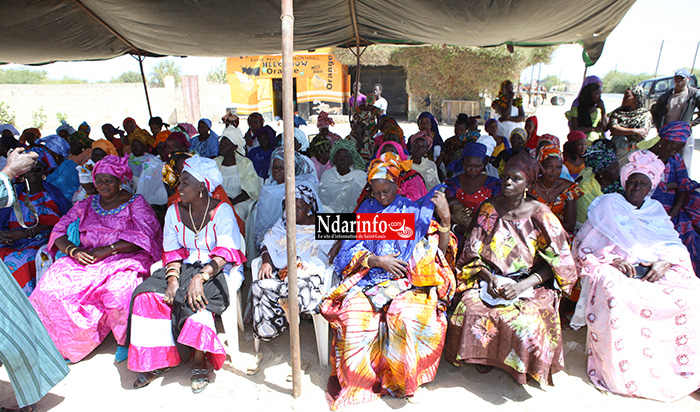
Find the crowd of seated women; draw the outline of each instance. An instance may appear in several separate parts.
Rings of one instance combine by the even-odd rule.
[[[435,117],[426,112],[418,116],[418,132],[407,137],[394,118],[379,114],[369,102],[354,109],[352,131],[345,139],[332,132],[333,119],[322,111],[317,118],[319,133],[310,139],[299,127],[294,127],[295,206],[299,311],[324,317],[332,328],[331,372],[326,392],[332,410],[388,395],[414,401],[419,388],[435,378],[442,355],[452,365],[473,364],[481,374],[500,367],[523,385],[530,379],[553,386],[553,375],[564,368],[562,327],[586,328],[589,379],[600,389],[623,395],[671,401],[697,390],[700,359],[697,294],[700,290],[700,185],[690,179],[680,152],[692,131],[688,122],[668,122],[652,143],[632,136],[646,137],[650,127],[639,90],[631,86],[622,107],[607,115],[600,94],[600,80],[589,78],[567,116],[571,130],[562,148],[558,137],[537,132],[547,127],[526,114],[511,82],[504,82],[493,106],[497,118],[486,120],[482,135],[476,118],[459,115],[451,138],[441,138]],[[288,305],[285,184],[282,140],[257,112],[248,116],[245,134],[236,115],[223,116],[224,131],[217,136],[209,119],[171,126],[154,117],[145,131],[131,118],[124,119],[123,131],[107,123],[102,128],[105,139],[91,140],[86,123],[76,131],[63,123],[55,135],[41,137],[37,129],[26,129],[19,139],[4,130],[0,149],[24,146],[40,155],[35,167],[16,180],[17,206],[0,211],[0,255],[24,290],[63,357],[70,363],[82,361],[112,332],[119,347],[114,359],[138,374],[133,387],[142,388],[172,368],[191,360],[191,390],[197,394],[209,385],[210,368],[221,369],[227,354],[216,333],[215,315],[221,315],[246,279],[244,267],[250,267],[249,317],[256,340],[274,340],[292,323]],[[316,240],[315,215],[319,213],[408,213],[416,220],[414,240]],[[628,135],[625,124],[633,120],[648,128]],[[37,280],[37,259],[47,268]]]

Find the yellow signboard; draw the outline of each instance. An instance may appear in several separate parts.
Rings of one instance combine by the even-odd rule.
[[[350,89],[349,84],[350,80],[346,66],[339,63],[328,48],[315,52],[295,53],[293,66],[296,110],[299,115],[307,119],[323,110],[332,115],[342,115],[343,102],[347,101]],[[238,114],[245,116],[257,111],[270,120],[276,116],[281,117],[281,86],[282,70],[281,55],[254,56],[227,58],[227,79],[231,89],[232,103]]]

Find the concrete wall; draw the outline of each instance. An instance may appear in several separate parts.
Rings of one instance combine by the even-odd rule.
[[[23,85],[0,84],[0,101],[7,104],[16,117],[15,125],[20,132],[26,128],[33,127],[32,113],[42,107],[46,116],[46,122],[42,130],[43,135],[54,133],[60,124],[56,117],[57,112],[66,113],[68,122],[76,129],[81,122],[86,121],[94,129],[90,136],[96,139],[102,137],[100,130],[101,124],[108,123],[121,126],[124,117],[133,117],[141,128],[147,128],[149,115],[142,83],[129,84],[107,83],[102,84],[32,85]],[[162,117],[166,123],[187,122],[196,124],[198,118],[188,119],[182,86],[175,86],[172,80],[166,78],[165,87],[148,89],[153,115]],[[212,119],[214,130],[224,129],[219,120],[231,105],[230,87],[226,84],[210,84],[203,75],[198,78],[199,107],[191,111]]]

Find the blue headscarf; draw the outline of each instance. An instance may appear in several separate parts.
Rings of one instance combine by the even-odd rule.
[[[446,187],[443,183],[432,188],[425,196],[413,202],[405,197],[398,195],[390,205],[384,207],[375,199],[366,199],[358,208],[357,213],[407,213],[415,216],[415,236],[413,240],[349,240],[343,241],[340,251],[334,261],[335,269],[339,274],[350,263],[353,257],[358,251],[367,250],[378,256],[400,253],[396,258],[407,262],[413,253],[415,247],[426,235],[430,226],[434,210],[434,205],[431,200],[435,192],[440,189]],[[373,267],[369,271],[357,285],[362,287],[367,286],[372,286],[395,277],[380,267]]]
[[[455,175],[459,174],[464,173],[463,162],[466,157],[477,157],[482,159],[486,163],[488,157],[486,154],[487,149],[485,145],[481,143],[471,142],[466,144],[459,159],[455,160],[448,165],[447,169],[453,171]]]
[[[64,157],[68,157],[70,154],[70,144],[60,136],[55,134],[43,137],[37,140],[36,143],[44,146],[48,149],[55,153]]]

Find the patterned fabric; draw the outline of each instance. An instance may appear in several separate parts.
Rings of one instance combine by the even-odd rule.
[[[629,88],[635,99],[636,105],[635,109],[623,106],[621,106],[609,114],[609,125],[616,127],[650,130],[653,125],[651,112],[647,108],[646,110],[644,91],[639,85],[634,85]],[[642,136],[634,135],[624,136],[634,142],[644,140]]]
[[[696,326],[700,320],[700,304],[697,297],[700,292],[700,280],[693,276],[688,253],[681,245],[669,248],[662,245],[663,259],[672,264],[659,281],[653,283],[627,277],[610,264],[617,257],[636,264],[649,258],[645,254],[635,255],[620,248],[594,226],[591,217],[578,234],[574,242],[573,249],[583,281],[590,282],[590,292],[585,302],[585,317],[587,326],[588,376],[594,385],[602,390],[633,397],[641,397],[667,402],[679,399],[697,390],[700,386],[694,377],[696,365],[700,364],[700,334]],[[640,213],[635,207],[629,204],[628,213]],[[624,213],[616,218],[623,225]],[[652,243],[655,229],[648,240]]]
[[[475,213],[479,207],[484,201],[501,194],[501,182],[499,179],[489,176],[487,176],[483,186],[475,192],[471,194],[466,193],[461,187],[459,176],[457,176],[449,179],[445,182],[447,186],[445,193],[447,197],[452,197],[457,198],[464,207]]]
[[[662,175],[661,182],[652,195],[652,199],[658,200],[668,213],[673,207],[678,193],[682,191],[688,192],[687,198],[679,213],[672,221],[684,244],[690,253],[695,274],[700,278],[700,193],[696,190],[700,188],[699,183],[690,179],[683,158],[679,153],[669,158]],[[666,187],[671,183],[677,183],[678,189],[670,190]]]
[[[364,123],[366,129],[364,135],[360,137],[361,139],[361,147],[360,154],[364,159],[368,159],[372,156],[374,149],[373,145],[372,132],[376,127],[378,117],[381,116],[381,110],[369,104],[353,107],[352,112],[353,113],[352,118],[353,123],[356,122]]]
[[[567,202],[576,200],[583,195],[577,183],[573,182],[570,186],[562,191],[553,202],[546,202],[534,187],[529,189],[527,192],[540,202],[545,203],[562,223],[564,220],[564,209]]]
[[[659,131],[659,136],[663,139],[671,141],[678,142],[686,143],[688,138],[691,133],[691,128],[689,122],[679,121],[675,121],[669,123],[662,127]]]
[[[650,179],[652,186],[651,190],[653,194],[654,189],[658,186],[664,176],[666,166],[663,163],[653,152],[645,150],[638,150],[638,151],[631,153],[628,158],[628,163],[621,168],[620,174],[620,178],[623,188],[627,180],[632,174],[640,173],[646,176]]]
[[[562,155],[561,151],[559,147],[551,144],[541,147],[537,156],[537,160],[540,164],[546,159],[550,157],[556,157],[561,159]]]
[[[445,347],[445,357],[450,363],[461,362],[494,366],[507,370],[520,384],[525,384],[528,374],[542,384],[552,385],[552,375],[564,367],[563,348],[558,308],[561,290],[567,296],[577,281],[577,273],[567,240],[567,236],[559,221],[544,204],[539,206],[531,216],[515,220],[503,219],[489,200],[482,204],[473,228],[457,264],[457,278],[462,284],[459,289],[465,290],[450,320]],[[529,271],[541,263],[549,265],[554,273],[554,288],[551,282],[535,290],[535,299],[518,300],[511,306],[486,306],[479,296],[479,272],[484,269],[497,275],[506,276],[522,271]]]
[[[507,107],[508,103],[505,99],[504,95],[506,86],[513,84],[510,80],[506,80],[501,83],[497,98],[492,102],[492,108],[496,108],[499,107],[503,109]],[[517,97],[513,99],[512,106],[522,106],[522,97]]]
[[[378,159],[373,160],[370,164],[368,170],[368,181],[376,179],[385,179],[397,183],[401,174],[411,169],[413,164],[413,160],[401,160],[398,156],[388,151],[387,153],[381,154]]]
[[[324,128],[335,125],[335,121],[329,116],[327,112],[323,111],[320,111],[317,118],[317,126],[319,129]]]
[[[336,267],[341,269],[345,281],[321,303],[321,313],[330,323],[334,336],[330,362],[332,369],[327,388],[328,400],[332,410],[375,399],[386,394],[398,397],[412,397],[420,386],[434,379],[440,360],[447,324],[445,311],[454,291],[453,263],[456,250],[456,238],[451,237],[445,256],[437,248],[439,239],[437,222],[431,221],[432,211],[428,206],[425,213],[416,214],[417,222],[430,222],[430,226],[416,231],[419,240],[401,249],[401,255],[410,256],[408,280],[414,285],[421,284],[421,274],[431,274],[431,280],[439,280],[439,285],[420,288],[413,287],[398,294],[380,310],[376,311],[359,285],[369,271],[360,264],[367,253],[387,254],[387,243],[405,243],[409,241],[365,241],[356,249],[351,248],[336,258]],[[389,281],[381,281],[374,286],[381,286]]]
[[[599,173],[608,166],[617,160],[615,150],[607,147],[604,141],[596,141],[587,149],[584,155],[585,165],[591,168],[594,174]]]

